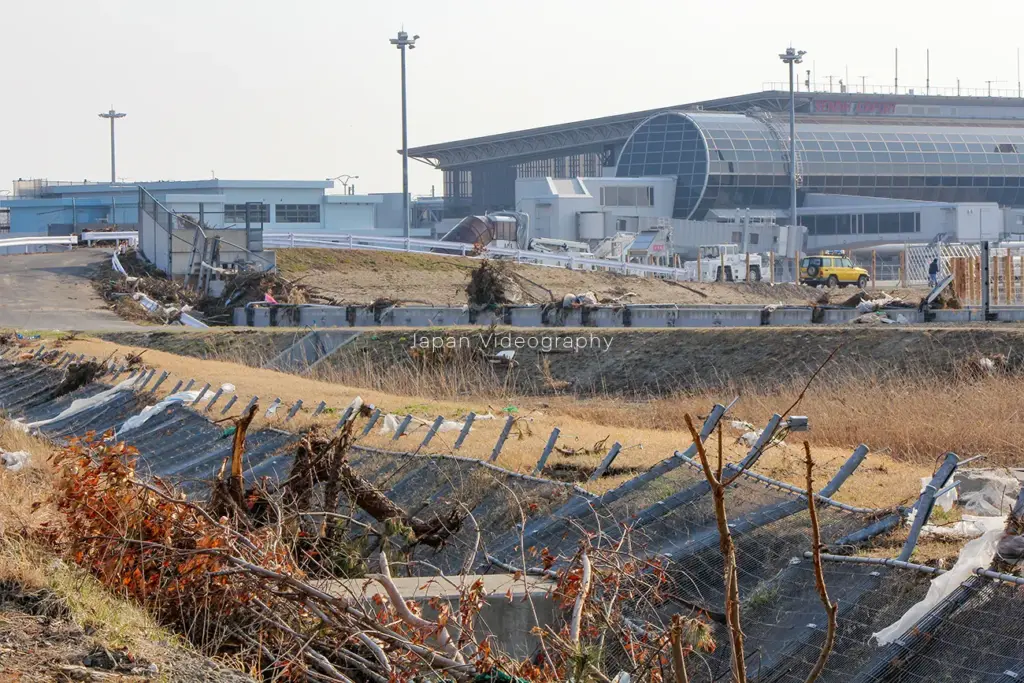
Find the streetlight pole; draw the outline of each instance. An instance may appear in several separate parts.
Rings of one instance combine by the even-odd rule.
[[[795,119],[795,87],[794,76],[795,64],[802,63],[802,59],[806,52],[796,50],[792,47],[788,47],[785,53],[779,55],[781,60],[789,66],[790,103],[789,120],[790,126],[789,154],[790,158],[790,197],[791,219],[790,224],[794,226],[798,225],[797,214],[797,179]]]
[[[359,179],[358,175],[343,174],[343,175],[338,176],[327,179],[330,180],[336,180],[341,182],[343,186],[344,190],[344,194],[348,195],[348,187],[351,180]]]
[[[407,122],[406,66],[406,48],[414,50],[416,41],[420,35],[415,35],[410,39],[405,30],[398,31],[397,38],[390,39],[390,43],[396,46],[401,54],[401,88],[402,110],[402,149],[403,171],[403,233],[405,238],[410,238],[410,215],[408,177],[408,155]]]
[[[124,118],[127,114],[116,112],[112,107],[108,112],[100,113],[99,116],[110,120],[110,140],[111,162],[111,183],[116,183],[116,169],[115,146],[115,119]]]

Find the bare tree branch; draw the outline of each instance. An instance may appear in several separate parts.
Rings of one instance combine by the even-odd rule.
[[[820,531],[817,513],[817,508],[813,490],[813,479],[812,475],[814,464],[809,443],[804,440],[808,508],[811,522],[812,544],[812,549],[816,588],[828,616],[828,621],[826,635],[818,660],[806,679],[805,683],[814,683],[822,672],[833,648],[837,624],[838,604],[829,600],[822,567]]]

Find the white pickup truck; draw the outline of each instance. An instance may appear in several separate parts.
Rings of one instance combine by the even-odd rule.
[[[733,244],[699,246],[699,260],[688,261],[683,264],[683,269],[686,279],[706,282],[723,281],[761,281],[762,263],[760,254],[749,254],[749,278],[747,271],[748,255],[739,253],[739,247]]]

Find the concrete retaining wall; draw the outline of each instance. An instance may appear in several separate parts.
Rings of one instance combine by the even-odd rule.
[[[648,328],[682,327],[688,328],[780,326],[809,325],[816,321],[831,324],[846,323],[859,315],[854,309],[817,309],[825,314],[816,316],[814,307],[743,305],[655,305],[601,306],[569,309],[542,305],[508,306],[476,311],[463,307],[423,306],[401,306],[381,308],[362,306],[278,305],[259,305],[234,309],[233,321],[236,326],[263,327],[372,327],[380,326],[431,327],[502,324],[517,327],[625,327]],[[907,317],[916,312],[911,309],[900,309]],[[1024,320],[1024,307],[1019,314]]]

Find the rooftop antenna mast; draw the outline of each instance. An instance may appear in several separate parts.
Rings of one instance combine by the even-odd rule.
[[[930,49],[926,49],[926,95],[930,95]]]
[[[898,69],[899,65],[898,58],[898,46],[895,50],[895,75],[894,82],[895,94],[898,94]]]
[[[1017,51],[1017,60],[1018,94],[1018,98],[1022,97],[1021,77],[1020,54],[1020,49],[1018,46]]]
[[[995,83],[995,84],[1004,83],[1005,81],[1000,80],[996,80],[986,80],[985,82],[987,85],[987,93],[988,97],[992,97],[992,84]]]

